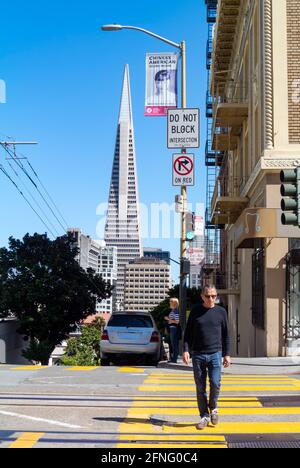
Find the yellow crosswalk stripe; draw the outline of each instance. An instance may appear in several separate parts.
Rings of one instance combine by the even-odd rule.
[[[198,422],[199,414],[196,396],[196,387],[192,373],[188,374],[154,372],[148,375],[138,389],[141,392],[147,392],[147,395],[138,395],[134,397],[127,415],[128,421],[121,424],[119,440],[116,446],[120,448],[132,447],[137,448],[228,448],[225,435],[236,434],[295,434],[300,433],[300,407],[264,407],[258,395],[274,392],[283,392],[288,395],[300,392],[300,381],[293,377],[273,375],[222,375],[221,395],[219,401],[219,414],[228,418],[228,422],[221,421],[217,427],[210,425],[202,431],[196,429],[197,422],[176,422],[175,416],[179,416],[186,421],[190,416],[194,416]],[[243,422],[230,420],[230,416],[245,416]],[[277,416],[277,421],[270,421],[271,416]],[[225,395],[229,392],[235,392],[236,396]],[[168,416],[174,416],[175,421],[168,420]],[[258,418],[262,419],[265,415],[265,421],[259,422]],[[159,420],[156,424],[153,417]],[[175,395],[171,392],[177,392],[179,396]],[[243,393],[248,391],[251,396]],[[209,381],[206,389],[209,391]]]
[[[168,396],[162,395],[164,396],[154,396],[150,395],[152,396],[136,396],[134,397],[134,401],[143,401],[148,403],[150,401],[155,401],[159,400],[159,401],[163,400],[164,402],[166,401],[181,402],[179,401],[188,402],[197,402],[197,401],[196,397]],[[232,397],[228,397],[222,396],[219,401],[240,401],[255,402],[259,400],[258,397],[247,396],[241,397],[236,396]]]
[[[261,374],[263,375],[243,374],[236,374],[238,375],[230,374],[222,374],[223,379],[224,378],[235,378],[239,380],[242,378],[257,379],[263,378],[268,379],[285,379],[290,377],[287,374],[286,376],[282,375],[274,375],[276,374],[269,375]],[[182,377],[191,378],[189,377],[193,375],[193,372],[187,373],[188,372],[182,373],[161,373],[155,372],[150,374],[151,376],[160,377],[164,376],[169,377],[178,377],[178,378]]]
[[[126,367],[118,369],[118,372],[131,373],[135,373],[139,372],[141,373],[145,372],[145,369],[130,367]]]
[[[170,435],[166,434],[160,435],[162,434],[155,434],[155,441],[163,441],[167,442],[178,441],[184,441],[191,442],[195,441],[200,443],[215,442],[226,442],[225,436],[206,435],[202,436],[199,432],[197,435],[186,435],[172,434]],[[153,434],[134,434],[134,440],[139,441],[149,441],[153,440]],[[128,441],[128,440],[132,441],[131,437],[125,434],[121,434],[119,438],[120,441]]]
[[[283,434],[287,434],[300,433],[300,422],[252,422],[222,422],[216,427],[208,426],[207,428],[200,432],[202,435],[209,434],[221,435],[236,434],[274,434],[278,433]],[[120,431],[129,434],[145,433],[158,434],[164,432],[171,434],[199,434],[200,431],[196,429],[196,422],[183,422],[171,424],[166,423],[164,426],[155,426],[145,422],[145,419],[141,418],[141,422],[133,424],[127,423],[122,423]]]
[[[166,444],[162,443],[160,444],[156,444],[152,442],[150,444],[150,442],[147,444],[136,444],[138,443],[118,444],[117,443],[116,448],[136,448],[134,449],[141,448],[152,449],[157,448],[155,449],[168,448],[172,448],[197,449],[228,449],[227,445],[222,445],[216,444],[218,445],[212,444],[208,445],[204,444]]]
[[[251,391],[255,392],[270,391],[287,391],[300,392],[300,386],[260,386],[254,385],[256,386],[238,386],[222,386],[221,392],[241,392],[245,391],[249,392]],[[148,385],[142,384],[138,389],[139,391],[144,392],[162,392],[173,391],[180,392],[178,391],[185,392],[195,392],[195,385],[188,386],[184,385],[169,385],[171,386],[163,385]]]
[[[300,381],[296,382],[287,381],[285,382],[278,381],[278,382],[274,381],[274,382],[259,381],[255,382],[250,382],[239,381],[241,382],[233,381],[222,381],[222,385],[224,386],[233,385],[245,386],[258,385],[270,386],[270,387],[275,385],[280,386],[293,386],[300,387]],[[164,380],[160,380],[146,379],[143,384],[166,384],[170,385],[174,384],[181,385],[190,385],[195,384],[193,380],[186,382],[187,381],[171,380],[172,381]]]
[[[288,415],[300,415],[300,408],[292,407],[267,407],[247,408],[243,407],[237,408],[225,408],[221,406],[219,408],[219,413],[222,417],[222,415]],[[129,418],[133,418],[139,416],[146,418],[152,414],[173,415],[178,415],[187,416],[191,415],[195,416],[199,415],[198,409],[194,408],[166,408],[155,407],[151,408],[134,408],[129,410],[128,415]]]
[[[262,382],[270,384],[273,384],[274,382],[279,384],[284,383],[288,383],[299,384],[300,381],[296,379],[226,379],[222,378],[222,382],[228,383],[231,382],[251,383],[255,383]],[[173,381],[185,383],[194,382],[194,378],[192,376],[188,379],[182,379],[184,378],[177,379],[174,377],[170,378],[162,377],[156,377],[148,376],[147,381],[160,382],[173,382]]]
[[[262,407],[262,404],[260,402],[250,401],[240,402],[242,401],[219,401],[219,407],[252,407],[250,408]],[[193,406],[192,402],[166,401],[162,403],[161,408],[173,407],[177,407],[182,406],[182,408],[190,408],[191,406],[197,408],[196,401]],[[154,407],[155,408],[159,408],[158,401],[151,401],[145,402],[140,401],[132,403],[133,407],[144,407],[146,406],[150,408]]]
[[[44,433],[23,433],[17,440],[11,444],[10,444],[9,448],[32,448],[41,437],[43,437]]]

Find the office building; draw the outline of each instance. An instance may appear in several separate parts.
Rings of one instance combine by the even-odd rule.
[[[220,246],[216,249],[211,235],[208,240],[213,248],[216,261],[203,272],[205,278],[217,283],[223,304],[227,307],[233,341],[233,354],[245,357],[273,357],[300,354],[300,304],[299,285],[300,281],[299,228],[281,225],[280,170],[294,168],[300,161],[299,39],[300,35],[300,4],[298,0],[220,0],[214,3],[207,0],[208,12],[210,3],[219,4],[214,13],[215,25],[210,40],[210,74],[207,109],[210,123],[208,138],[209,152],[206,163],[212,165],[215,176],[208,188],[209,202],[209,213],[208,226],[219,232]]]
[[[90,268],[100,275],[101,275],[104,280],[114,286],[116,285],[117,275],[117,247],[108,247],[103,240],[93,240],[90,236],[83,234],[80,228],[68,228],[68,234],[73,236],[78,247],[77,261],[84,270]],[[116,301],[116,293],[115,288],[111,297],[96,304],[96,313],[105,314],[106,317],[114,312],[117,308]]]
[[[105,242],[108,247],[117,247],[117,282],[116,286],[117,306],[120,309],[124,307],[124,292],[125,268],[129,261],[142,257],[142,250],[140,230],[139,202],[137,176],[133,121],[132,116],[132,108],[130,90],[129,71],[128,64],[125,69],[117,133],[112,173],[109,196],[107,218],[105,229]]]
[[[163,260],[170,265],[170,252],[168,251],[164,251],[161,249],[155,248],[145,247],[143,252],[143,256],[146,258],[155,258],[159,260]]]
[[[162,302],[168,295],[171,285],[170,266],[164,261],[150,257],[133,260],[126,266],[125,275],[125,309],[128,311],[150,311]]]

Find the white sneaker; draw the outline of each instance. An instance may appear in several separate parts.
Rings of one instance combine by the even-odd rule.
[[[219,419],[218,410],[216,409],[212,411],[210,416],[210,420],[213,426],[214,426],[218,425],[219,421]]]
[[[210,421],[209,417],[205,417],[201,418],[199,425],[198,423],[196,427],[198,430],[202,430],[205,429],[208,425]]]

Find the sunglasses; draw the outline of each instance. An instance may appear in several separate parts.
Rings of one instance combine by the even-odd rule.
[[[205,295],[205,298],[210,299],[211,298],[212,299],[216,299],[217,297],[217,295]]]

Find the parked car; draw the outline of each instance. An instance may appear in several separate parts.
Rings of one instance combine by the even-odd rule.
[[[162,342],[161,337],[154,320],[150,313],[142,312],[115,312],[109,320],[104,330],[101,338],[100,347],[101,365],[105,366],[109,365],[111,361],[116,362],[121,358],[132,356],[142,357],[152,364],[156,365],[160,360],[162,349]]]

